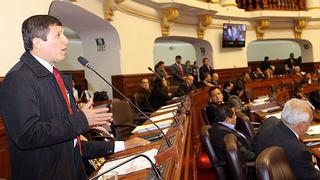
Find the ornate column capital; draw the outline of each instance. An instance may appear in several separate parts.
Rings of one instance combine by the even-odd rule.
[[[269,26],[270,24],[270,20],[268,19],[261,19],[257,21],[256,24],[257,24],[256,29],[256,36],[258,40],[259,40],[263,39],[265,31]]]
[[[203,39],[204,38],[204,34],[207,28],[212,22],[212,15],[206,14],[207,15],[203,15],[199,17],[199,23],[197,29],[197,34],[199,39]]]
[[[103,5],[104,15],[104,19],[110,21],[114,20],[113,19],[113,17],[114,13],[113,12],[121,2],[125,1],[123,0],[103,0]]]
[[[307,23],[305,19],[300,19],[296,21],[295,20],[295,24],[293,29],[294,31],[294,35],[296,39],[301,39],[301,35],[303,30],[306,26]]]
[[[176,19],[177,19],[180,14],[178,9],[173,7],[169,7],[171,8],[166,8],[161,11],[162,15],[161,22],[161,28],[162,36],[168,36],[170,32],[170,28],[174,23]]]

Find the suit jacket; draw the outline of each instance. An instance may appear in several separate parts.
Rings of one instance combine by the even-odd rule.
[[[205,66],[204,65],[200,67],[199,72],[200,76],[200,80],[204,80],[206,72],[207,73],[209,73],[211,75],[215,72],[213,68],[210,66],[209,65],[209,69]]]
[[[240,153],[244,156],[244,160],[251,160],[255,158],[255,153],[253,152],[253,148],[252,144],[248,138],[241,135],[236,131],[231,129],[224,125],[219,123],[213,123],[211,129],[209,130],[211,143],[213,144],[213,147],[216,154],[220,161],[226,161],[226,159],[224,151],[224,136],[230,133],[234,134],[237,138]]]
[[[312,161],[312,157],[311,153],[308,149],[303,143],[299,141],[291,129],[290,129],[280,120],[274,117],[271,117],[263,123],[254,139],[254,147],[256,154],[260,153],[265,149],[271,146],[279,146],[284,148],[290,164],[297,179],[304,180],[313,180],[320,179],[320,175],[319,171],[314,168]]]
[[[189,94],[190,92],[196,89],[194,85],[193,84],[190,86],[186,86],[188,85],[184,82],[183,84],[179,85],[179,86],[176,92],[175,91],[175,96],[179,97],[182,96]]]
[[[177,64],[175,64],[177,63],[173,64],[170,66],[172,74],[172,81],[173,85],[178,86],[184,82],[183,77],[181,76],[179,68]],[[182,67],[182,64],[181,65]],[[182,68],[183,70],[183,67]]]
[[[210,124],[214,123],[216,116],[217,111],[217,107],[218,105],[213,102],[212,102],[208,103],[208,104],[206,108],[206,112],[208,119],[210,123]]]
[[[0,91],[1,102],[0,107],[3,116],[8,138],[9,150],[11,158],[11,163],[12,179],[79,179],[86,179],[86,175],[83,166],[82,158],[80,154],[78,145],[74,146],[74,140],[77,135],[88,131],[89,127],[85,116],[82,112],[77,110],[72,94],[71,79],[65,80],[66,88],[69,94],[73,114],[70,116],[66,103],[57,83],[53,75],[34,58],[29,52],[25,52],[18,63],[10,70],[6,76]],[[98,143],[95,150],[91,144],[87,149],[87,145],[94,142],[83,143],[85,155],[93,156],[96,149],[101,150],[98,155],[105,153],[113,151],[113,143]],[[109,147],[109,150],[104,149]]]
[[[151,105],[154,110],[156,110],[160,108],[162,106],[166,105],[166,102],[170,100],[171,100],[171,98],[168,94],[164,89],[153,89],[151,93],[150,100]]]

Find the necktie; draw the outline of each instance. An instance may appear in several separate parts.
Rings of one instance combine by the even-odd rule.
[[[72,114],[73,113],[69,100],[67,96],[66,89],[62,78],[60,74],[56,68],[54,66],[53,69],[53,74],[57,82],[61,92],[64,98],[68,108],[69,112],[69,114]],[[82,148],[81,144],[80,135],[77,136],[77,141],[79,145],[80,151],[81,155],[82,153]]]
[[[184,74],[183,69],[181,65],[182,64],[177,65],[179,66],[179,69],[181,77],[184,77]]]

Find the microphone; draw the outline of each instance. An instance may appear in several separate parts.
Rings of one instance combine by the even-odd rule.
[[[154,73],[158,78],[162,79],[160,75],[154,71],[151,67],[148,67],[148,70]]]
[[[90,65],[88,60],[81,56],[79,56],[77,60],[78,60],[80,64],[81,64],[85,67],[91,70],[97,75],[105,82],[110,86],[118,93],[131,105],[140,113],[147,118],[147,120],[151,122],[160,132],[165,140],[168,147],[172,147],[172,145],[170,141],[163,131],[162,130],[156,123],[151,120],[149,116],[148,116],[138,107],[122,93],[115,87],[103,77],[96,71],[93,69],[91,65]]]
[[[156,175],[159,180],[162,180],[161,174],[159,169],[156,166],[151,160],[149,157],[143,154],[139,154],[115,166],[110,168],[103,172],[89,179],[91,180],[95,180],[99,178],[101,176],[121,166],[139,157],[143,157],[147,159],[151,165],[153,170],[154,171]]]

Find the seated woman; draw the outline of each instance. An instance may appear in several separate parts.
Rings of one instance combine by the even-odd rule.
[[[249,121],[249,117],[247,115],[249,114],[250,110],[250,104],[243,105],[241,98],[244,92],[244,88],[242,83],[235,83],[235,84],[232,91],[230,96],[228,102],[230,105],[230,106],[235,108],[237,116],[240,118],[244,119],[248,119]]]
[[[211,75],[207,72],[206,74],[205,72],[204,79],[204,80],[199,81],[198,85],[196,86],[199,88],[207,87],[211,87],[214,86],[211,82]]]
[[[152,89],[150,98],[150,102],[153,109],[156,110],[160,108],[162,106],[166,105],[166,102],[172,99],[170,93],[168,93],[167,82],[165,78],[159,79],[161,78],[155,78],[154,81],[154,86]]]

